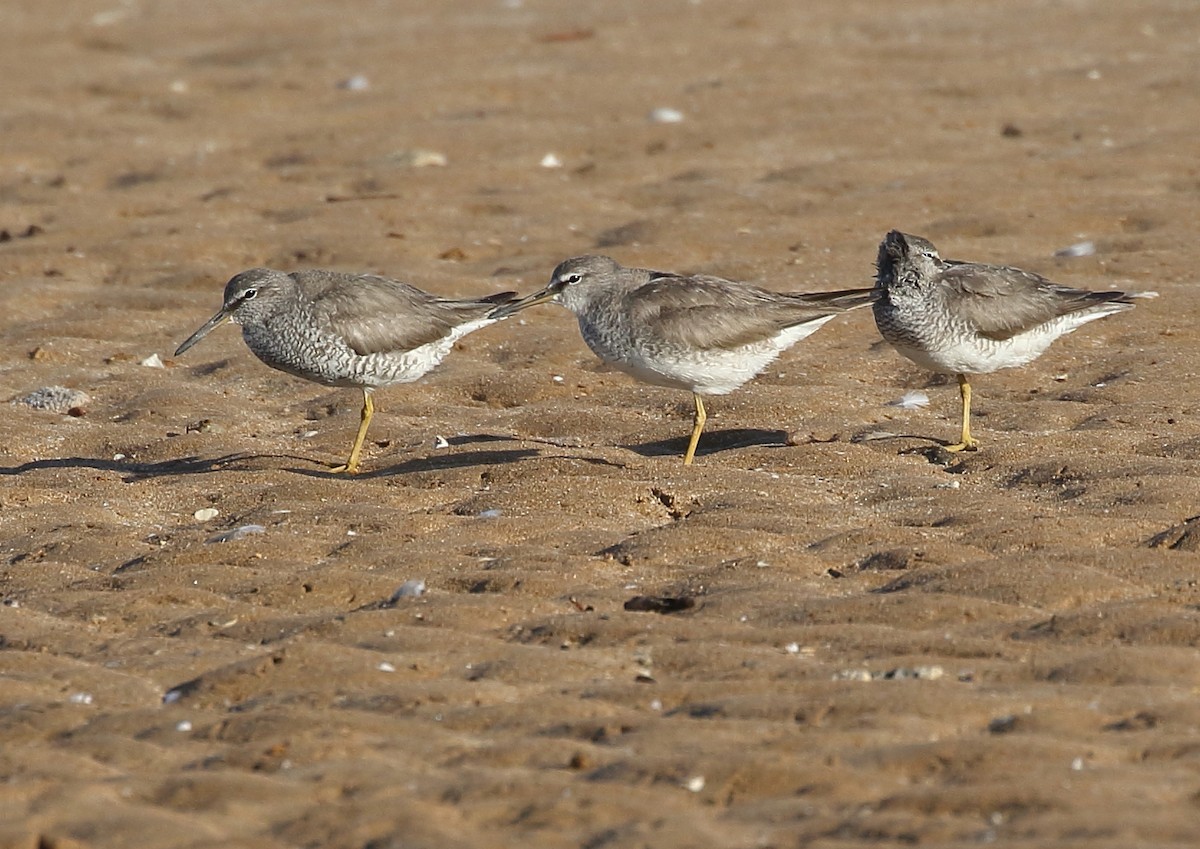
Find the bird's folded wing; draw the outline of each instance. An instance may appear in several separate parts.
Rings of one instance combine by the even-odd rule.
[[[998,341],[1008,339],[1058,317],[1109,301],[1120,300],[1126,296],[1119,292],[1092,292],[1058,285],[1035,273],[1005,266],[990,266],[949,261],[941,279],[946,286],[949,305],[954,314],[967,322],[983,337]]]
[[[665,344],[683,346],[699,350],[730,349],[770,339],[789,327],[819,319],[846,308],[838,304],[803,300],[798,296],[783,295],[709,276],[673,276],[658,274],[648,283],[627,294],[629,314],[635,328],[641,325],[643,334],[655,336]],[[866,294],[861,303],[867,303],[870,296]]]
[[[467,319],[458,309],[419,289],[403,282],[367,275],[357,275],[354,280],[360,285],[340,285],[313,294],[313,308],[316,319],[326,321],[333,332],[345,339],[348,345],[359,355],[407,351],[435,341],[447,335],[453,327]]]

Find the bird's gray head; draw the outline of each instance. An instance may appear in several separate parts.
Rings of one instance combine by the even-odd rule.
[[[289,301],[289,296],[296,292],[297,285],[293,278],[283,272],[264,268],[256,268],[238,274],[229,280],[225,288],[223,306],[213,317],[179,346],[175,355],[179,356],[202,339],[218,326],[228,320],[246,327],[260,323]]]
[[[288,295],[296,291],[296,282],[284,272],[263,268],[254,268],[236,275],[226,283],[222,310],[233,323],[244,325],[259,320],[277,310],[280,304],[286,301]]]
[[[588,293],[607,286],[614,282],[620,270],[619,264],[607,256],[587,255],[565,260],[556,267],[546,288],[553,298],[569,307],[571,302]]]
[[[877,270],[876,286],[880,288],[905,287],[918,287],[934,278],[945,265],[934,245],[926,239],[894,230],[889,232],[880,244],[876,266]]]
[[[589,255],[577,257],[563,261],[555,268],[550,280],[543,289],[517,301],[501,306],[489,315],[493,318],[505,318],[528,307],[553,300],[575,312],[585,307],[596,293],[602,291],[618,279],[621,266],[609,257]]]

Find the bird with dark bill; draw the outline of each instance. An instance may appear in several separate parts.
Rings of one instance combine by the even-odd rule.
[[[706,418],[703,396],[728,394],[757,375],[787,349],[845,311],[868,305],[875,290],[863,289],[816,293],[777,293],[749,284],[706,275],[687,275],[625,267],[605,256],[581,256],[559,263],[545,289],[498,308],[489,315],[500,319],[539,303],[553,301],[575,313],[584,342],[603,361],[643,382],[692,391],[695,411],[691,436],[682,461],[691,465]]]
[[[372,392],[381,387],[416,381],[440,363],[460,337],[496,321],[488,313],[515,298],[515,292],[504,292],[480,299],[449,299],[438,297],[408,284],[380,276],[320,270],[281,271],[257,267],[234,276],[225,287],[223,307],[180,346],[174,355],[181,355],[225,321],[240,325],[246,346],[266,365],[325,386],[360,388],[364,397],[359,428],[346,463],[331,468],[333,472],[357,473],[362,448],[374,410]]]
[[[1025,365],[1040,356],[1056,339],[1093,320],[1133,308],[1133,298],[1147,296],[1119,291],[1088,291],[1059,285],[1035,273],[1012,267],[942,259],[933,244],[923,238],[891,230],[883,240],[878,251],[876,286],[880,293],[872,308],[879,333],[903,355],[925,369],[958,376],[962,406],[960,441],[946,446],[948,451],[975,450],[979,445],[970,432],[971,394],[970,376]]]

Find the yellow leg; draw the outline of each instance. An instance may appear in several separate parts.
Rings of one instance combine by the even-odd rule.
[[[348,459],[346,463],[331,469],[332,473],[340,473],[355,474],[358,470],[361,451],[374,410],[371,389],[365,387],[362,392],[364,401],[360,419],[360,425]]]
[[[706,414],[701,396],[694,392],[695,413],[693,430],[690,439],[689,444],[684,456],[684,465],[688,465],[692,464],[700,436],[706,421]]]
[[[970,436],[971,389],[967,375],[958,373],[957,377],[959,382],[962,405],[961,437],[959,443],[946,446],[946,450],[953,452],[978,449],[978,442]]]

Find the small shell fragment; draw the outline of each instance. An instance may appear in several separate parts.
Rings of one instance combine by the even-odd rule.
[[[219,514],[219,511],[215,508],[209,507],[196,510],[193,515],[195,520],[201,522],[209,521],[216,518]]]
[[[153,368],[165,368],[164,364],[159,354],[156,352],[140,361],[141,366]]]
[[[549,152],[543,156],[540,162],[541,167],[549,169],[559,168],[563,167],[563,162],[559,156],[552,152]]]
[[[1057,250],[1054,255],[1057,257],[1077,257],[1090,256],[1095,254],[1097,250],[1095,243],[1090,241],[1082,241]]]
[[[265,527],[257,524],[248,524],[242,526],[215,534],[205,540],[206,543],[221,543],[239,540],[250,535],[261,534],[265,533]]]
[[[414,168],[445,167],[448,163],[448,159],[445,154],[437,151],[425,149],[413,149],[400,152],[393,157],[398,164]]]

